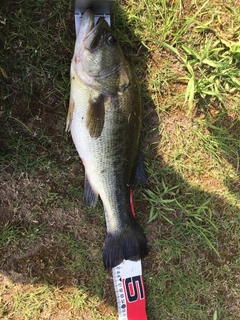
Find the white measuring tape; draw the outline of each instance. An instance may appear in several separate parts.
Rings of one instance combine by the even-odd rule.
[[[146,309],[146,299],[144,285],[143,281],[142,272],[141,260],[136,261],[124,260],[122,263],[112,269],[113,279],[114,285],[118,308],[118,312],[119,320],[147,320]]]

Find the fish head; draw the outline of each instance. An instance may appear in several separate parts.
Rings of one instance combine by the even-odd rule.
[[[107,75],[113,71],[118,67],[121,57],[119,54],[119,46],[115,36],[112,31],[103,17],[100,17],[97,23],[94,27],[86,37],[83,42],[85,49],[85,53],[83,62],[84,64],[84,68],[87,72],[93,76],[102,76]]]
[[[94,26],[94,16],[92,11],[89,9],[84,13],[78,36],[76,42],[73,63],[74,72],[84,83],[99,91],[103,94],[112,95],[123,92],[129,84],[129,75],[130,73],[128,64],[125,59],[116,37],[114,33],[104,18],[105,17],[100,17]]]

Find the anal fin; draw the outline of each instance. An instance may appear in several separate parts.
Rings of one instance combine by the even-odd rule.
[[[95,207],[98,199],[98,195],[92,188],[87,177],[88,176],[85,176],[84,187],[84,194],[83,199],[84,201],[87,205]]]

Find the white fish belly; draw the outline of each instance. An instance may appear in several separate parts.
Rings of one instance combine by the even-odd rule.
[[[90,136],[89,131],[86,125],[86,121],[90,95],[96,94],[95,91],[90,89],[84,85],[79,86],[80,83],[72,81],[71,98],[74,102],[74,108],[73,110],[70,128],[71,134],[76,148],[85,168],[85,172],[91,185],[95,192],[99,194],[104,199],[103,188],[106,189],[106,181],[103,181],[103,175],[100,173],[110,167],[109,166],[108,160],[105,156],[104,152],[105,148],[104,134],[105,130],[103,129],[102,136],[98,138],[94,138]]]

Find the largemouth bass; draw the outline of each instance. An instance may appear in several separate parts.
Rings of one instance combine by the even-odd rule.
[[[79,32],[77,36],[74,53],[71,65],[71,87],[69,108],[66,129],[70,130],[74,143],[85,168],[84,199],[87,204],[95,206],[99,195],[103,203],[104,209],[108,217],[109,227],[103,252],[103,261],[106,269],[115,267],[125,259],[138,260],[146,256],[148,252],[147,242],[141,228],[132,215],[130,203],[130,186],[133,181],[134,177],[146,181],[141,161],[138,157],[139,151],[139,141],[142,124],[142,113],[139,89],[135,76],[130,66],[125,59],[114,34],[102,16],[94,26],[94,13],[89,9],[84,13]]]

